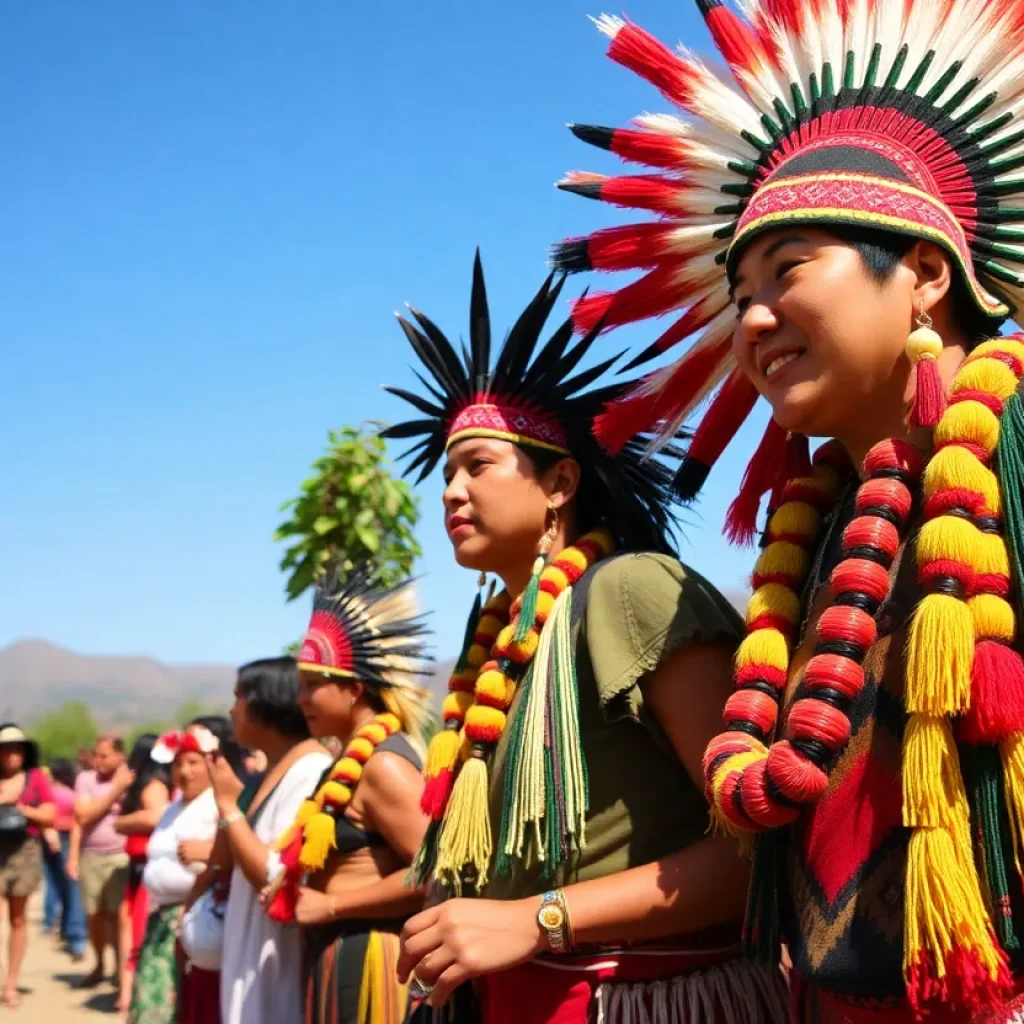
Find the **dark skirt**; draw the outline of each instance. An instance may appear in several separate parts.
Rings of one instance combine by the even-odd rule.
[[[304,930],[304,968],[305,1024],[405,1024],[408,1011],[408,988],[398,983],[396,970],[399,953],[399,937],[395,930],[396,922],[341,922]]]

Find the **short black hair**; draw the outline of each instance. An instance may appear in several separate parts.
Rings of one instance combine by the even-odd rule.
[[[203,715],[192,719],[185,727],[200,726],[206,729],[217,738],[219,744],[218,753],[224,757],[237,775],[244,774],[242,749],[236,741],[230,720],[222,715]]]
[[[904,258],[921,239],[912,236],[881,230],[845,225],[827,225],[825,231],[857,251],[867,272],[880,285],[889,281]],[[971,349],[999,332],[994,320],[983,313],[978,307],[958,266],[954,262],[950,295],[952,319],[957,329]]]
[[[237,688],[246,701],[248,713],[262,725],[290,738],[305,739],[310,735],[307,722],[297,704],[298,688],[298,672],[295,658],[283,656],[252,661],[238,669]]]
[[[49,769],[51,777],[54,781],[68,788],[74,788],[75,783],[77,776],[77,769],[70,759],[61,757],[57,757],[49,762]]]

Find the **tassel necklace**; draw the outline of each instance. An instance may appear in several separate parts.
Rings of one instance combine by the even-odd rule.
[[[336,835],[337,821],[351,801],[365,765],[379,744],[401,729],[401,723],[396,715],[386,712],[377,715],[357,731],[314,794],[301,805],[292,824],[276,841],[274,848],[279,854],[284,871],[268,904],[268,913],[272,919],[283,922],[294,921],[295,901],[302,874],[322,870],[332,850],[336,849]]]
[[[613,539],[606,529],[596,529],[546,563],[544,555],[539,556],[526,589],[507,611],[512,621],[497,632],[488,661],[482,663],[475,679],[472,703],[462,713],[458,748],[448,738],[444,742],[454,749],[454,758],[442,767],[440,756],[433,767],[453,772],[451,782],[436,783],[430,794],[429,809],[435,818],[413,867],[412,877],[421,885],[433,877],[458,895],[465,887],[478,892],[487,884],[493,851],[489,801],[489,763],[505,729],[512,700],[541,645],[541,633],[558,600],[595,563],[613,551]],[[479,654],[481,636],[494,627],[507,596],[501,594],[486,606],[474,634],[478,642],[468,649]],[[461,678],[458,692],[461,703],[466,698]],[[441,777],[436,770],[433,779]]]

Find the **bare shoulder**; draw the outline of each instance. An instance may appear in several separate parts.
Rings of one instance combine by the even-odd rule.
[[[394,796],[408,793],[411,788],[415,790],[421,783],[422,776],[419,770],[405,757],[392,751],[378,750],[369,758],[364,767],[361,785],[384,796]]]

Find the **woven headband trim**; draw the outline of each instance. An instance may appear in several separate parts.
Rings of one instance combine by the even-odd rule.
[[[573,453],[567,448],[542,441],[523,435],[494,429],[482,428],[469,428],[465,430],[458,431],[449,436],[445,448],[447,452],[456,442],[472,438],[485,438],[503,440],[518,444],[525,445],[550,451],[570,457]]]
[[[300,661],[296,663],[297,669],[336,677],[353,679],[358,678],[354,673],[348,670],[330,667],[311,662]]]

